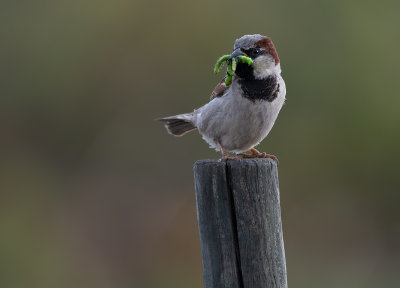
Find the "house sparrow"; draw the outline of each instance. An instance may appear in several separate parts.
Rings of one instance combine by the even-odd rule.
[[[181,136],[190,131],[197,129],[203,138],[211,147],[221,152],[223,160],[236,160],[241,156],[245,158],[270,158],[277,161],[277,157],[259,151],[254,148],[267,136],[274,124],[280,110],[284,103],[286,91],[285,83],[281,76],[280,60],[274,45],[269,37],[257,34],[243,36],[235,41],[231,59],[241,55],[249,57],[253,60],[253,65],[238,62],[231,84],[226,86],[224,78],[212,92],[210,102],[190,113],[163,118],[158,120],[165,122],[165,126],[169,133],[176,136]],[[230,157],[228,152],[235,153],[235,156]],[[243,153],[248,151],[251,153]]]

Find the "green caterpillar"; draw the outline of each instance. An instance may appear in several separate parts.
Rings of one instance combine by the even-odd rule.
[[[225,85],[228,86],[231,84],[233,75],[235,74],[237,63],[245,63],[249,65],[249,66],[253,65],[253,63],[252,59],[246,56],[241,55],[234,58],[230,59],[230,55],[224,55],[218,59],[215,65],[214,69],[214,73],[216,74],[218,73],[221,66],[224,62],[227,62],[227,71],[226,73],[227,75],[225,79]]]

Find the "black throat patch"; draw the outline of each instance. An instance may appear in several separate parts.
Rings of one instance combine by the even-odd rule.
[[[264,79],[260,80],[254,79],[239,79],[239,83],[243,92],[243,96],[253,102],[257,100],[264,100],[270,102],[274,101],[277,97],[279,92],[280,84],[279,86],[278,80],[276,76],[271,75]]]

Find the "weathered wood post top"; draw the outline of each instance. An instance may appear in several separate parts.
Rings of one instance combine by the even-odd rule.
[[[236,287],[241,288],[283,288],[287,287],[286,267],[282,228],[277,164],[272,159],[243,159],[235,161],[203,160],[197,161],[194,165],[194,171],[198,221],[202,255],[204,283],[205,288],[217,288],[221,287],[232,288]]]

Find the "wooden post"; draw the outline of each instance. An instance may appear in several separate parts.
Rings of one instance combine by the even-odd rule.
[[[282,229],[277,164],[269,159],[242,159],[237,161],[222,162],[217,160],[200,160],[195,163],[194,170],[198,220],[203,264],[204,288],[210,288],[237,288],[283,288],[287,287],[286,265]]]

